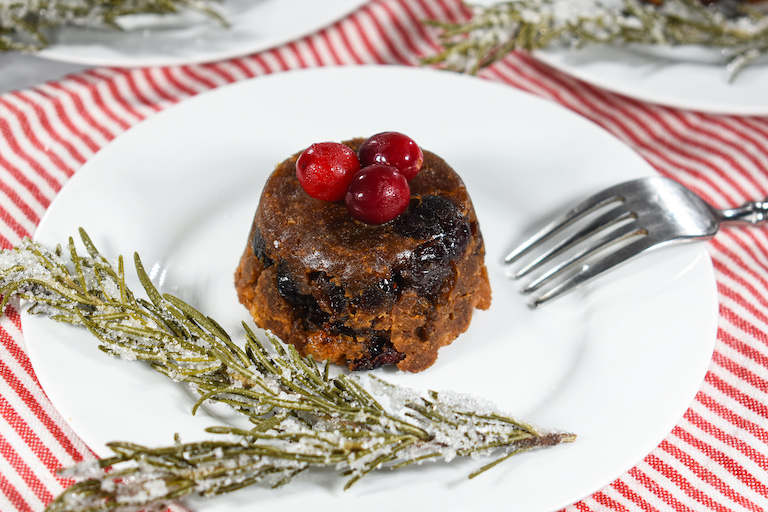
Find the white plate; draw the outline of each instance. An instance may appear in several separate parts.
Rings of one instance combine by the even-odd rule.
[[[65,27],[55,32],[53,45],[37,54],[45,58],[82,64],[126,67],[171,65],[210,62],[249,54],[276,46],[311,33],[341,18],[364,4],[367,0],[227,0],[216,8],[232,24],[225,28],[215,20],[193,12],[186,12],[173,16],[155,16],[145,15],[122,18],[120,22],[125,30],[119,31],[103,28]]]
[[[688,47],[671,48],[632,46],[589,45],[582,48],[549,48],[533,52],[534,57],[558,70],[601,88],[640,100],[672,107],[718,114],[753,115],[768,115],[768,62],[764,57],[757,63],[743,70],[733,82],[729,82],[724,57],[718,55],[716,50]],[[476,4],[487,6],[497,3],[497,0],[474,0]],[[617,4],[612,1],[606,4],[612,6]]]
[[[462,175],[474,199],[486,242],[494,296],[491,310],[477,313],[469,331],[443,350],[436,365],[418,375],[379,370],[387,379],[418,389],[454,390],[486,397],[508,411],[539,424],[577,432],[578,442],[520,456],[470,482],[465,477],[480,461],[426,464],[397,473],[377,472],[345,493],[333,472],[314,472],[277,491],[255,488],[192,506],[199,511],[243,511],[273,504],[287,509],[391,510],[393,502],[453,511],[485,505],[529,512],[556,510],[605,486],[647,455],[675,425],[694,397],[708,365],[716,333],[717,298],[711,262],[703,245],[669,248],[622,268],[591,288],[536,311],[528,309],[505,276],[501,259],[514,240],[541,218],[599,187],[653,172],[637,154],[592,123],[547,101],[477,78],[423,69],[391,67],[322,68],[271,75],[208,92],[155,116],[123,134],[83,166],[51,205],[39,228],[36,239],[49,245],[63,241],[83,225],[106,255],[139,253],[160,289],[181,296],[237,334],[247,311],[236,302],[232,275],[244,245],[263,184],[277,161],[317,140],[338,140],[393,129],[408,133],[424,147],[441,155]],[[49,397],[77,433],[99,454],[106,454],[104,444],[120,438],[150,445],[168,444],[176,431],[187,441],[203,437],[202,427],[222,421],[202,413],[192,419],[187,413],[194,400],[182,389],[140,364],[106,358],[85,331],[24,315],[24,330],[34,368]]]
[[[768,64],[762,61],[742,70],[733,81],[729,81],[726,65],[701,59],[681,60],[678,54],[671,49],[667,57],[663,51],[645,51],[624,47],[591,46],[580,49],[550,49],[534,52],[534,56],[541,61],[563,72],[602,88],[640,100],[672,107],[719,114],[750,115],[768,115]]]

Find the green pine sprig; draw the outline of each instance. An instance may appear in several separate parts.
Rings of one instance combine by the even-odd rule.
[[[472,6],[472,19],[461,23],[428,22],[441,30],[440,39],[442,50],[424,59],[424,63],[462,72],[475,73],[503,58],[512,51],[530,51],[553,47],[578,47],[588,45],[622,45],[635,44],[666,47],[693,45],[721,49],[729,56],[728,73],[732,80],[740,71],[768,53],[768,13],[731,0],[723,0],[707,6],[699,0],[664,0],[663,5],[657,6],[642,0],[622,0],[615,2],[577,2],[570,0],[510,0],[487,6]]]
[[[123,441],[110,443],[112,457],[80,464],[62,471],[62,475],[79,480],[48,505],[48,512],[161,510],[169,503],[189,495],[214,496],[255,484],[281,487],[300,473],[317,467],[336,468],[346,480],[345,489],[378,468],[394,469],[431,460],[449,461],[456,457],[487,456],[489,461],[468,476],[474,477],[517,453],[576,440],[574,434],[544,431],[518,420],[477,399],[448,393],[421,393],[395,386],[375,377],[366,380],[344,373],[332,377],[328,364],[319,364],[311,357],[301,357],[295,349],[270,336],[265,346],[246,324],[244,346],[237,345],[216,321],[174,296],[160,293],[149,279],[137,254],[133,261],[146,298],[136,296],[126,284],[123,258],[110,263],[97,249],[82,229],[80,235],[87,254],[80,254],[72,238],[65,249],[50,250],[26,238],[17,248],[0,252],[0,309],[19,299],[30,302],[30,314],[44,314],[57,321],[86,328],[98,340],[101,351],[124,359],[142,361],[177,382],[188,385],[199,397],[191,412],[207,402],[224,403],[247,418],[252,427],[245,429],[226,425],[208,428],[213,439],[184,443],[177,439],[169,446],[154,448]]]
[[[126,16],[140,14],[171,15],[186,11],[199,12],[226,26],[228,23],[215,7],[222,0],[5,0],[0,2],[0,51],[34,52],[48,47],[51,43],[51,30],[67,26],[104,27],[121,30],[118,20]]]

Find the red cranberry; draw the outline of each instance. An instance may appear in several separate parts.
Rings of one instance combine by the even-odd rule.
[[[370,137],[359,147],[358,152],[361,166],[365,167],[374,164],[383,164],[393,166],[409,180],[413,179],[420,170],[423,164],[423,153],[419,146],[409,137],[401,133],[389,131],[377,134]]]
[[[343,144],[334,142],[322,142],[313,144],[300,155],[296,163],[296,176],[303,189],[313,198],[333,202],[338,201],[344,198],[349,184],[355,174],[361,167],[357,156],[353,150]]]
[[[353,218],[369,224],[382,224],[394,219],[404,212],[410,201],[410,189],[407,179],[395,167],[379,164],[375,164],[363,168],[355,176],[349,186],[345,200],[348,209]]]

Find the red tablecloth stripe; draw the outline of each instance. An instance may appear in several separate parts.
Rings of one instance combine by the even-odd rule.
[[[458,0],[373,0],[352,15],[325,29],[276,49],[219,63],[140,69],[96,68],[55,82],[0,96],[0,246],[10,247],[32,232],[57,192],[85,161],[131,126],[184,99],[232,82],[286,70],[329,65],[392,64],[416,65],[419,57],[437,50],[436,33],[419,22],[425,18],[463,20],[468,11]],[[768,235],[765,229],[727,228],[710,245],[721,301],[718,339],[710,370],[689,410],[658,448],[610,485],[572,506],[567,510],[664,511],[692,510],[762,511],[768,501]],[[768,190],[768,118],[707,115],[652,105],[605,91],[555,71],[527,55],[515,54],[482,73],[480,77],[539,95],[587,117],[635,149],[661,173],[682,182],[719,207],[735,206],[743,201],[762,198]],[[52,474],[55,468],[92,455],[48,402],[34,375],[25,351],[16,312],[0,320],[0,500],[0,511],[38,511],[67,484]]]

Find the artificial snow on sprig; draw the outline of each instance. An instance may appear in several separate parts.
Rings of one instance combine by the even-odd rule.
[[[516,50],[529,51],[555,46],[570,47],[592,44],[635,44],[665,47],[692,45],[719,49],[728,57],[728,74],[732,79],[741,70],[768,52],[768,13],[737,0],[722,0],[706,5],[700,0],[664,0],[658,3],[642,0],[510,0],[487,6],[471,6],[473,15],[469,21],[461,23],[429,22],[442,29],[441,37],[442,51],[425,59],[425,63],[437,65],[453,70],[474,73]]]
[[[213,7],[222,0],[25,0],[0,0],[0,51],[38,51],[50,45],[50,30],[66,26],[95,27],[107,27],[120,30],[119,19],[126,16],[141,14],[171,15],[186,11],[200,12],[226,25],[224,18]]]
[[[190,386],[199,397],[191,412],[207,401],[226,404],[246,417],[254,427],[247,429],[225,426],[209,428],[212,439],[185,443],[177,439],[166,447],[154,448],[123,441],[109,443],[112,457],[83,463],[63,471],[61,475],[79,480],[48,505],[48,512],[162,510],[171,502],[190,495],[206,497],[231,492],[253,484],[281,486],[299,473],[317,466],[335,469],[346,479],[345,489],[375,469],[393,469],[430,460],[450,461],[457,457],[488,457],[484,464],[468,476],[473,477],[520,452],[576,440],[573,434],[542,430],[509,416],[483,400],[451,393],[421,393],[395,386],[375,377],[365,381],[343,373],[331,377],[328,364],[321,365],[271,336],[264,345],[246,324],[244,346],[237,345],[218,323],[174,296],[160,293],[147,275],[137,254],[134,258],[137,273],[147,298],[137,297],[126,285],[122,256],[113,263],[102,256],[84,231],[79,232],[87,255],[80,254],[72,238],[65,249],[51,250],[26,238],[17,248],[0,252],[0,307],[4,310],[12,299],[30,302],[29,313],[46,315],[55,320],[83,327],[96,337],[103,352],[128,360],[144,361],[176,382]]]

